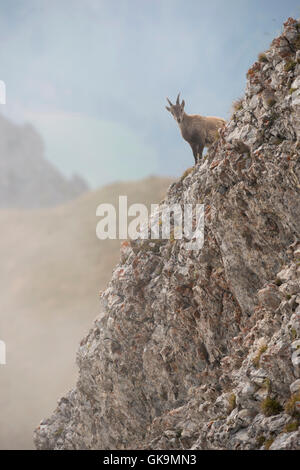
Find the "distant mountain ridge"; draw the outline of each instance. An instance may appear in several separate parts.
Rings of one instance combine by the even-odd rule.
[[[19,126],[9,121],[0,114],[0,208],[35,208],[56,206],[57,205],[77,197],[88,189],[88,185],[80,176],[74,175],[71,180],[67,180],[44,156],[44,148],[42,138],[34,128],[29,124]]]

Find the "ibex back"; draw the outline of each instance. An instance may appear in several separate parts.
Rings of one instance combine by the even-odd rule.
[[[183,99],[180,105],[179,98],[180,94],[178,94],[175,106],[167,97],[170,107],[166,106],[166,109],[171,113],[178,124],[183,138],[189,143],[192,149],[195,161],[195,164],[202,156],[204,147],[209,147],[214,141],[218,135],[218,130],[225,125],[226,121],[224,119],[216,117],[206,117],[198,115],[189,115],[184,112],[185,103]]]

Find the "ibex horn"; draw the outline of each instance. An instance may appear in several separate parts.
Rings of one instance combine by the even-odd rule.
[[[180,92],[177,97],[176,103],[178,106],[179,102]]]
[[[168,102],[170,105],[170,106],[174,106],[173,105],[169,99],[168,97],[166,98]]]

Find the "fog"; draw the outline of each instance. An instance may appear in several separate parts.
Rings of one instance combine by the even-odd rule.
[[[0,449],[33,448],[32,436],[34,427],[55,408],[56,402],[76,381],[75,356],[79,341],[92,325],[93,318],[100,313],[99,290],[104,289],[119,258],[119,241],[99,241],[96,237],[96,207],[102,202],[116,203],[119,195],[128,195],[130,202],[157,203],[163,198],[169,184],[180,176],[194,161],[191,150],[181,137],[177,125],[165,108],[167,95],[173,101],[179,91],[185,100],[187,112],[229,118],[232,101],[243,93],[247,69],[256,59],[258,52],[264,50],[289,16],[300,17],[298,0],[212,0],[208,2],[200,0],[84,0],[0,0],[0,79],[6,84],[6,104],[0,104],[0,340],[6,343],[6,365],[0,364]]]

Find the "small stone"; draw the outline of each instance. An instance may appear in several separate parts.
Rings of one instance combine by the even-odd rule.
[[[287,267],[283,269],[277,274],[277,278],[282,282],[285,282],[292,278],[294,271],[294,269],[290,267]]]
[[[293,342],[292,343],[291,345],[292,351],[296,351],[299,350],[299,355],[300,353],[300,339],[298,340],[297,340]]]
[[[296,377],[300,377],[300,350],[293,352],[292,358],[291,358],[294,369],[294,373]]]
[[[271,286],[267,286],[267,287],[258,291],[258,297],[260,304],[270,309],[275,310],[277,309],[281,302],[281,297],[276,287]]]
[[[299,390],[300,392],[300,379],[297,379],[297,380],[293,382],[290,386],[291,395],[292,394],[294,394],[298,392]]]
[[[264,369],[260,368],[260,369],[251,372],[251,381],[258,386],[262,386],[265,382],[267,377],[267,373]]]

